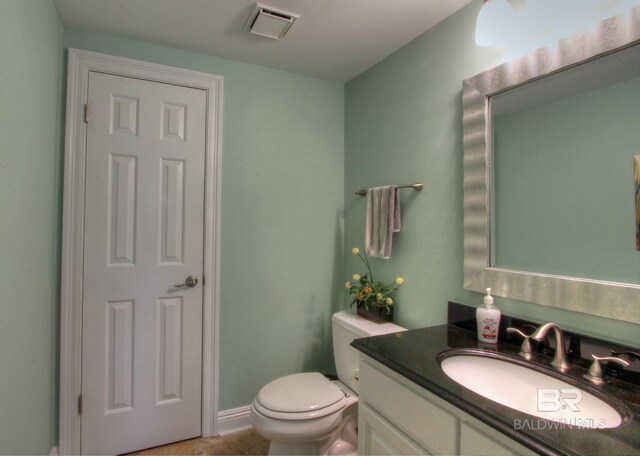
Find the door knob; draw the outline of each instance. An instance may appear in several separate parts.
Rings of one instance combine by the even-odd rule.
[[[183,284],[175,284],[174,287],[177,288],[186,287],[184,286],[191,288],[195,287],[198,283],[198,278],[193,275],[189,275]]]

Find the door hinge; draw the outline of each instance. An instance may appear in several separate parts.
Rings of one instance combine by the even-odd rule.
[[[82,395],[79,395],[78,400],[78,415],[81,415],[82,413]]]
[[[88,123],[89,119],[89,115],[90,113],[88,104],[85,104],[84,107],[84,122],[87,123]]]
[[[206,277],[202,276],[202,285],[206,284],[205,283],[205,278]]]

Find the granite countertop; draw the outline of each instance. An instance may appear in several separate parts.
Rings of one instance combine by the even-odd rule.
[[[543,455],[640,455],[640,387],[614,378],[607,384],[600,387],[593,386],[582,380],[582,375],[588,371],[584,367],[573,365],[567,373],[573,383],[586,391],[595,390],[607,393],[615,403],[622,404],[629,413],[627,422],[614,429],[583,429],[539,419],[498,404],[463,387],[448,377],[439,366],[437,355],[446,349],[461,348],[475,348],[493,351],[518,357],[519,347],[508,343],[488,344],[479,342],[474,333],[453,325],[444,325],[405,331],[401,336],[393,334],[353,340],[352,346],[396,372],[527,447]],[[531,361],[550,370],[550,358],[538,355]]]

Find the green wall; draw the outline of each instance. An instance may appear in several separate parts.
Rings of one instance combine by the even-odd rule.
[[[0,454],[48,454],[56,437],[58,314],[57,304],[58,286],[59,235],[57,221],[60,208],[58,193],[61,124],[59,116],[59,79],[62,31],[52,0],[0,0],[0,156],[0,288],[2,295],[0,304]]]
[[[347,84],[345,94],[345,247],[363,246],[366,204],[363,198],[353,193],[362,188],[392,184],[404,184],[420,181],[426,185],[422,193],[402,189],[402,231],[394,236],[391,260],[371,259],[377,278],[403,276],[408,280],[397,295],[398,323],[411,328],[446,323],[446,304],[449,299],[477,306],[482,302],[482,295],[463,289],[462,97],[462,81],[503,62],[499,48],[482,48],[475,45],[475,21],[482,1],[475,1]],[[506,313],[539,321],[555,321],[562,327],[640,347],[640,329],[637,325],[500,298],[495,302]],[[362,272],[359,260],[348,254],[345,258],[345,280],[355,272]]]
[[[341,305],[342,259],[342,232],[344,129],[344,85],[187,51],[65,28],[63,46],[94,51],[216,74],[224,77],[222,171],[220,345],[220,410],[243,406],[250,403],[261,386],[281,375],[308,370],[333,371],[330,346],[330,314]]]

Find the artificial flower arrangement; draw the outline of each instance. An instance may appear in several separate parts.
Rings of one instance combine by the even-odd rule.
[[[358,256],[365,264],[368,272],[363,277],[359,274],[354,274],[352,278],[354,282],[346,282],[345,286],[354,297],[351,303],[351,308],[355,303],[359,308],[364,307],[368,312],[372,309],[384,309],[384,313],[388,316],[392,315],[393,307],[395,303],[393,299],[390,295],[398,289],[404,282],[404,278],[398,276],[395,281],[386,285],[381,282],[374,280],[370,264],[366,253],[361,254],[359,248],[352,248],[352,254]]]

